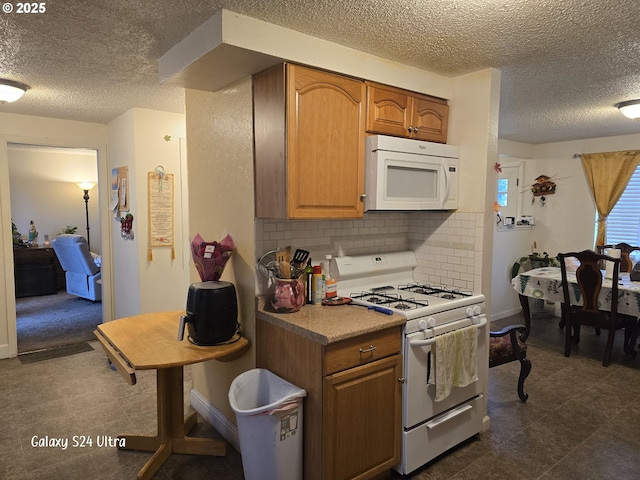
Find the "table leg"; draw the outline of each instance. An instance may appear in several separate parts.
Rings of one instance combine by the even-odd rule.
[[[523,316],[525,324],[525,329],[523,333],[520,337],[521,341],[524,342],[526,341],[530,333],[531,323],[531,317],[528,299],[529,298],[523,295],[519,295],[519,299],[521,306],[523,310]]]
[[[186,437],[187,433],[196,425],[196,412],[191,413],[185,421],[184,414],[183,377],[183,368],[179,366],[157,370],[157,416],[158,432],[156,436],[143,436],[129,435],[118,437],[124,439],[124,444],[121,449],[132,450],[155,451],[153,455],[145,464],[138,474],[137,479],[151,479],[172,453],[223,456],[227,453],[223,440]]]

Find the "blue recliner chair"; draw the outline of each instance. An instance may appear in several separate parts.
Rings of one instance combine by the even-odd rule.
[[[102,297],[101,286],[101,272],[88,248],[87,242],[84,236],[68,234],[61,234],[54,239],[51,243],[62,268],[65,272],[66,284],[67,293],[93,301],[101,301]]]

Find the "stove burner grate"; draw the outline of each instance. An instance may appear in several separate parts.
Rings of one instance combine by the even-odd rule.
[[[382,298],[378,296],[373,295],[366,298],[364,299],[367,301],[371,303],[380,304],[388,303],[389,301],[388,299]]]
[[[380,293],[373,293],[373,290],[367,292],[353,293],[349,296],[352,298],[376,305],[387,305],[400,310],[410,310],[428,306],[429,302],[426,300],[417,300],[413,297],[409,298],[405,298],[395,293],[388,293],[384,294]]]
[[[466,290],[462,290],[458,288],[453,288],[440,285],[433,286],[428,284],[410,284],[406,285],[400,285],[397,289],[424,295],[433,296],[449,300],[471,296],[473,295],[473,292]]]

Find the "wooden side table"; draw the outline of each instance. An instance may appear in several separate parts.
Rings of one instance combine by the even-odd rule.
[[[184,311],[175,311],[143,314],[116,320],[101,324],[94,333],[118,371],[131,386],[136,383],[135,370],[157,369],[157,417],[158,431],[156,436],[125,435],[119,437],[123,445],[118,448],[155,452],[139,472],[137,479],[151,479],[172,453],[225,456],[225,443],[220,440],[187,437],[187,433],[196,425],[196,412],[184,419],[183,366],[209,360],[230,361],[240,357],[248,350],[250,343],[246,338],[240,336],[238,340],[227,345],[207,347],[193,345],[187,340],[178,341],[177,337],[180,318]]]

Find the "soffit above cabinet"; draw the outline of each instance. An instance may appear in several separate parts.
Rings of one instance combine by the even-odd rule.
[[[239,80],[283,61],[293,62],[399,87],[409,90],[447,99],[451,98],[452,80],[447,77],[397,63],[275,25],[223,9],[219,11],[172,48],[159,59],[159,74],[161,83],[208,91],[217,91]]]

